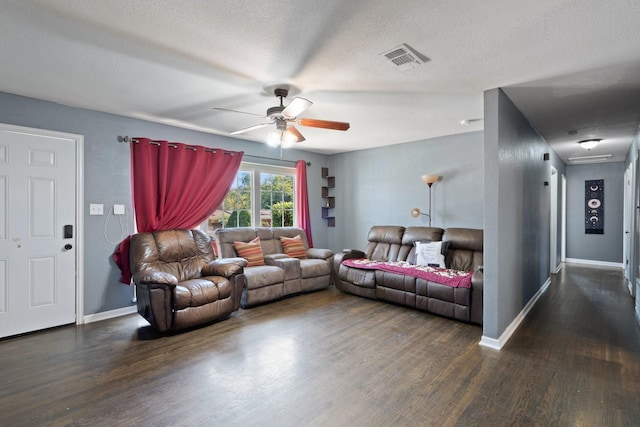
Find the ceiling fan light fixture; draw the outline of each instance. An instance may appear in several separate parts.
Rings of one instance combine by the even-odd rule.
[[[287,130],[286,130],[282,133],[281,140],[281,146],[284,148],[289,148],[293,146],[297,141],[297,137],[294,134]]]
[[[280,146],[282,133],[278,130],[274,130],[269,133],[266,139],[267,144],[271,146],[276,147]]]
[[[583,148],[587,150],[593,149],[594,148],[598,145],[601,140],[602,139],[588,139],[584,140],[578,141],[578,144]]]

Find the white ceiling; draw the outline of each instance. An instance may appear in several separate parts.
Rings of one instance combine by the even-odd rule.
[[[613,160],[622,161],[640,122],[640,3],[636,0],[437,1],[307,0],[288,1],[218,0],[1,0],[0,5],[0,91],[225,135],[232,131],[263,122],[259,117],[211,110],[220,107],[262,114],[279,101],[265,89],[285,83],[315,103],[301,117],[351,122],[348,132],[298,127],[307,139],[295,148],[328,154],[401,143],[483,129],[482,121],[462,126],[459,121],[483,117],[483,91],[501,87],[563,159],[588,153],[577,146],[576,140],[595,137],[604,139],[592,154],[614,154]],[[431,61],[403,73],[389,64],[380,54],[405,42]],[[263,141],[270,128],[238,135],[245,139]]]

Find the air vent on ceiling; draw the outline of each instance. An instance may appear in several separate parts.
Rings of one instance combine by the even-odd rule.
[[[406,44],[402,44],[398,46],[382,53],[380,55],[385,57],[393,66],[401,71],[404,71],[416,68],[418,66],[430,61],[427,57],[421,54]]]

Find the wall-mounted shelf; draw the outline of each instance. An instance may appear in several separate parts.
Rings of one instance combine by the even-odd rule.
[[[321,187],[321,192],[323,200],[322,214],[322,218],[326,219],[328,227],[335,227],[335,218],[332,211],[335,207],[335,198],[332,194],[332,190],[335,186],[335,177],[329,175],[329,170],[325,167],[321,167],[321,176],[327,180],[326,185]]]

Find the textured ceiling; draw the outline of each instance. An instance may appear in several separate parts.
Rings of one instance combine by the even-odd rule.
[[[510,0],[406,1],[335,0],[261,1],[233,0],[106,0],[1,0],[0,5],[0,91],[221,134],[263,122],[259,117],[211,110],[218,107],[263,114],[278,101],[269,91],[277,84],[286,84],[315,103],[301,117],[351,122],[349,132],[298,127],[307,139],[296,148],[322,153],[335,153],[419,140],[483,129],[482,121],[462,126],[459,121],[483,117],[483,92],[500,86],[563,158],[586,154],[575,142],[591,136],[604,139],[596,150],[614,154],[614,160],[622,161],[640,122],[640,4],[637,0],[585,1],[544,0],[517,2]],[[401,73],[379,54],[405,42],[431,60],[418,67]],[[237,136],[263,142],[271,127]],[[568,136],[568,130],[576,130],[578,135]]]

